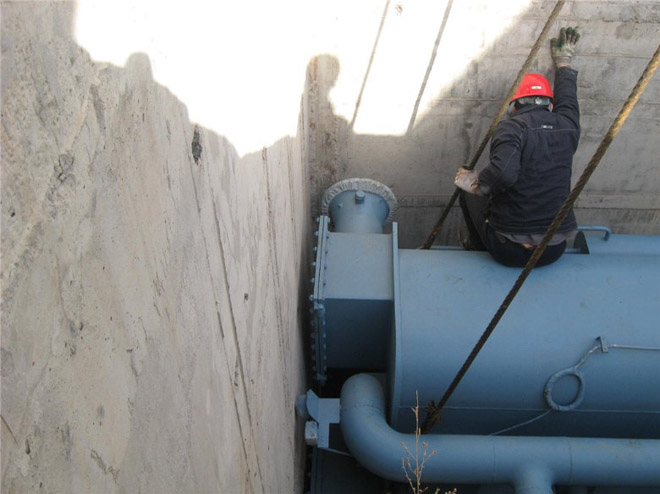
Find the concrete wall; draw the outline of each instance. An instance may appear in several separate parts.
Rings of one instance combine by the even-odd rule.
[[[469,160],[555,3],[537,0],[310,2],[306,0],[223,2],[182,2],[2,3],[2,341],[2,490],[12,492],[301,492],[302,445],[291,405],[304,387],[303,358],[310,220],[317,212],[321,190],[344,177],[365,176],[387,183],[399,197],[401,246],[414,247],[423,241],[452,190],[456,166]],[[586,164],[655,49],[660,31],[660,5],[657,1],[567,1],[556,27],[578,23],[585,33],[575,65],[579,70],[584,132],[575,162],[576,176]],[[622,232],[659,233],[657,157],[660,153],[660,81],[656,75],[579,202],[578,217],[582,223],[605,223]],[[461,215],[453,211],[439,241],[454,243]],[[542,50],[533,69],[553,77],[549,52]]]
[[[292,409],[296,396],[305,390],[301,337],[306,315],[303,299],[308,289],[309,209],[304,134],[286,136],[240,156],[227,138],[190,122],[185,103],[153,79],[149,57],[136,52],[121,66],[96,62],[72,38],[75,5],[66,3],[2,2],[2,492],[301,492],[302,443]],[[296,78],[304,79],[304,66]]]
[[[470,161],[556,2],[544,0],[510,0],[506,2],[445,0],[440,2],[391,1],[372,3],[370,10],[337,7],[334,25],[339,38],[331,54],[321,61],[311,93],[316,111],[309,117],[321,132],[313,137],[310,148],[313,207],[318,208],[318,195],[336,180],[352,176],[366,176],[390,185],[401,204],[398,217],[402,247],[417,247],[425,239],[453,191],[453,178],[459,165]],[[660,38],[660,2],[639,0],[614,1],[582,0],[566,2],[551,34],[556,36],[561,26],[578,25],[584,33],[573,66],[579,70],[578,95],[581,103],[583,131],[580,146],[575,158],[574,179],[582,172],[656,49]],[[579,200],[576,211],[580,224],[605,224],[622,233],[660,234],[660,176],[657,171],[660,140],[660,77],[656,76],[605,156]],[[437,241],[455,245],[461,217],[458,208],[453,209]],[[553,69],[548,40],[531,69],[553,79]],[[489,151],[487,147],[477,168],[483,167]]]

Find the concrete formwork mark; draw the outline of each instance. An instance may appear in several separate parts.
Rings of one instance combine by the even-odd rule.
[[[246,205],[229,184],[240,170],[229,142],[199,127],[201,153],[195,152],[188,137],[193,135],[184,106],[152,79],[146,56],[131,57],[125,69],[92,62],[85,54],[84,63],[73,61],[86,76],[79,81],[69,81],[77,96],[66,103],[76,110],[65,123],[62,108],[50,107],[50,99],[24,106],[51,80],[40,77],[23,88],[24,77],[15,77],[14,96],[15,106],[3,106],[3,427],[3,488],[25,490],[117,490],[158,491],[233,489],[249,492],[295,490],[291,456],[296,448],[279,386],[272,386],[280,410],[270,423],[263,423],[269,403],[254,399],[249,388],[291,377],[249,372],[245,359],[265,350],[258,334],[269,328],[242,319],[236,292],[243,283],[241,275],[250,268],[254,279],[273,278],[260,292],[296,289],[297,265],[278,244],[257,252],[282,256],[252,270],[250,252],[232,258],[232,247],[253,246],[242,226],[229,218],[231,239],[221,231],[221,208],[236,219]],[[44,60],[66,73],[70,66],[45,47],[49,38],[36,35],[20,38],[34,47],[22,60],[22,72],[40,71]],[[36,28],[43,8],[12,4],[20,13],[16,27]],[[275,190],[259,186],[254,196],[267,192],[271,207],[284,197],[290,208],[296,194],[288,187]],[[300,232],[292,212],[291,225],[295,238],[278,238],[274,232],[266,232],[259,238],[298,244]],[[282,333],[293,320],[284,304],[273,312]],[[277,462],[267,450],[279,443],[290,445]],[[280,165],[301,167],[289,148]],[[15,241],[7,244],[7,221],[14,221]],[[219,141],[225,145],[212,163],[209,150]],[[65,32],[55,46],[76,46]],[[3,50],[3,80],[12,61]],[[256,344],[242,346],[247,329]],[[60,87],[47,89],[58,103]],[[3,48],[12,42],[3,26]],[[266,199],[261,198],[257,209],[265,209]],[[299,370],[287,361],[289,374]],[[267,365],[282,361],[279,353]],[[258,437],[272,432],[270,442]],[[288,184],[296,170],[288,169]],[[57,10],[57,3],[44,9]]]
[[[433,69],[414,127],[409,129],[408,135],[344,131],[339,126],[323,128],[331,130],[332,138],[324,141],[317,136],[310,137],[313,199],[321,194],[330,177],[338,180],[352,176],[367,176],[388,184],[398,196],[433,195],[442,190],[450,191],[456,167],[465,162],[467,149],[481,137],[505,91],[505,84],[519,69],[525,55],[556,2],[531,1],[518,3],[519,13],[503,6],[476,4],[455,6],[440,45],[435,65],[447,64],[452,70],[451,51],[443,46],[460,46],[467,31],[455,28],[463,22],[475,23],[476,30],[469,37],[483,40],[482,51],[451,81],[444,80],[439,71]],[[560,26],[578,24],[584,33],[573,64],[580,71],[578,92],[585,121],[582,142],[574,161],[577,172],[581,163],[588,159],[590,139],[599,139],[624,100],[656,47],[654,41],[660,31],[660,5],[656,2],[569,1],[564,7],[551,32],[553,38]],[[647,139],[643,148],[633,144],[637,136],[649,135],[654,126],[643,129],[643,119],[656,120],[658,77],[650,83],[628,126],[637,130],[623,129],[607,158],[624,163],[629,157],[625,142],[629,142],[640,173],[648,179],[652,174],[654,141]],[[390,122],[389,112],[403,119],[402,112],[393,111],[410,103],[414,96],[391,91],[383,95],[379,84],[396,89],[395,78],[384,79],[372,80],[363,95],[354,83],[354,95],[361,100],[360,112],[364,118],[384,107],[391,109],[382,113],[381,120]],[[608,192],[624,197],[632,211],[630,224],[619,224],[620,233],[633,233],[636,227],[657,231],[657,227],[644,223],[646,216],[641,212],[648,200],[636,201],[637,194],[622,176],[623,169],[599,175],[600,181],[607,182]],[[332,114],[323,115],[323,109],[343,106],[343,115],[353,106],[350,95],[345,90],[344,99],[325,102],[324,81],[333,80],[334,70],[325,75],[325,65],[319,65],[313,75],[319,80],[310,87],[309,97],[317,101],[310,112],[311,123],[322,124],[332,118],[342,118]],[[427,46],[413,45],[415,38],[411,36],[408,46],[399,36],[397,44],[380,46],[374,66],[386,58],[391,65],[398,62],[396,50],[409,54],[409,60]],[[544,45],[530,70],[546,74],[552,80],[552,63],[549,50]],[[508,26],[488,43],[480,28],[482,20],[492,26],[501,23]],[[406,237],[418,228],[404,225],[401,230],[403,245],[414,246],[420,241]],[[412,69],[422,74],[429,57],[417,55]],[[350,157],[343,168],[338,168],[333,159],[345,152]],[[366,40],[357,47],[367,54],[374,40]],[[441,242],[454,243],[454,231],[442,236]],[[389,19],[381,35],[385,39],[392,35]],[[605,193],[603,185],[594,190],[591,186],[585,193]],[[345,78],[359,78],[361,73],[354,70],[352,74],[341,74]],[[337,53],[336,58],[339,64],[350,53]],[[645,180],[644,190],[653,189],[653,180]],[[430,24],[424,40],[432,44]],[[479,169],[485,165],[487,155],[480,160]],[[356,33],[346,32],[345,36],[350,37]]]
[[[286,318],[284,312],[283,301],[290,301],[294,294],[289,294],[282,290],[281,278],[287,273],[281,269],[279,258],[281,254],[278,250],[278,244],[276,230],[276,210],[279,211],[272,194],[273,181],[272,170],[273,165],[268,158],[267,151],[263,156],[266,173],[266,188],[268,211],[268,219],[267,226],[269,237],[269,248],[270,252],[269,261],[271,268],[271,275],[274,281],[276,293],[275,301],[277,312],[277,327],[280,356],[285,377],[282,381],[283,388],[284,406],[282,412],[283,416],[288,417],[286,404],[295,400],[295,394],[290,391],[289,377],[292,377],[291,359],[287,355],[286,349],[291,347],[286,334],[291,328],[284,324]],[[291,188],[291,167],[288,168],[287,175],[288,194],[281,194],[291,200],[290,204],[285,204],[282,213],[291,212],[284,216],[283,222],[289,224],[293,231],[293,238],[298,239],[295,222],[293,216],[293,192]],[[289,138],[279,145],[285,147],[287,154],[287,158],[291,159]],[[288,444],[291,454],[295,455],[295,447],[291,435],[288,439]],[[294,266],[298,267],[294,261]]]
[[[253,479],[249,469],[253,460],[256,464],[256,469],[261,492],[265,492],[263,476],[261,470],[259,457],[256,453],[254,434],[255,434],[247,393],[244,368],[234,312],[230,286],[227,272],[225,251],[220,230],[220,224],[216,202],[212,199],[213,218],[217,236],[217,244],[220,254],[222,272],[217,274],[222,280],[226,300],[225,304],[229,309],[232,339],[232,343],[235,348],[235,358],[241,384],[239,392],[242,398],[243,406],[239,406],[239,401],[236,395],[236,390],[232,386],[232,396],[236,418],[242,440],[242,446],[246,463],[248,482],[252,485]],[[220,313],[216,311],[219,326],[222,336],[223,350],[227,358],[225,358],[227,374],[233,375],[226,346],[227,341]],[[208,269],[210,276],[215,279],[209,258],[208,241],[203,231]],[[191,173],[195,190],[195,194],[197,197],[197,186],[191,169]],[[244,427],[243,420],[247,415],[247,427]],[[216,304],[221,292],[215,294]],[[212,178],[206,173],[208,179],[212,184]],[[201,211],[201,206],[197,204]]]
[[[282,291],[280,281],[280,271],[275,232],[274,204],[271,194],[272,180],[267,148],[262,153],[263,164],[266,171],[266,198],[268,213],[267,225],[270,255],[269,260],[271,274],[275,287],[277,293],[282,295],[275,299],[277,314],[276,323],[280,356],[283,366],[285,375],[289,375],[287,369],[288,365],[284,350],[285,346],[285,339],[283,326]],[[283,379],[284,397],[290,397],[287,381]]]

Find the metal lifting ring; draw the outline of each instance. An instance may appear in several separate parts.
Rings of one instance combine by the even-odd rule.
[[[585,385],[584,375],[575,367],[570,367],[559,371],[550,377],[545,386],[544,393],[545,401],[551,409],[562,412],[570,411],[576,409],[582,402],[584,398],[586,386]],[[571,403],[564,405],[557,404],[552,397],[554,386],[560,379],[567,376],[573,376],[577,378],[579,385],[577,395]]]

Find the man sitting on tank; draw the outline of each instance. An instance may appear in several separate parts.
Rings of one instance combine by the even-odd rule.
[[[462,189],[459,198],[469,236],[462,244],[470,250],[487,250],[496,261],[507,266],[524,266],[541,240],[569,193],[573,158],[580,137],[579,108],[577,97],[577,71],[570,66],[580,35],[576,27],[561,28],[559,37],[551,41],[552,57],[556,67],[554,93],[547,79],[539,74],[526,74],[511,101],[507,113],[508,117],[499,123],[493,135],[488,166],[480,171],[459,168],[455,181],[456,186]],[[575,216],[571,210],[538,262],[539,266],[550,264],[560,258],[577,226]]]

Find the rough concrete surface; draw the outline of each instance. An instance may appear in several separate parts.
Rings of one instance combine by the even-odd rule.
[[[463,2],[447,0],[443,2],[389,2],[360,23],[349,21],[350,15],[339,16],[336,23],[347,25],[341,36],[352,41],[318,62],[310,90],[310,120],[317,130],[310,143],[311,185],[312,208],[317,211],[319,193],[335,181],[356,175],[377,179],[392,188],[400,203],[398,216],[401,247],[417,247],[423,242],[453,191],[453,180],[457,167],[470,161],[556,3],[552,1]],[[561,26],[578,25],[583,33],[573,65],[579,70],[578,91],[581,107],[582,138],[574,162],[574,180],[586,166],[656,49],[660,38],[660,2],[639,0],[612,1],[580,0],[567,1],[531,69],[554,79],[548,38],[556,36]],[[660,148],[660,78],[656,75],[610,148],[577,203],[576,213],[580,224],[604,224],[621,233],[660,234],[660,175],[656,172]],[[457,206],[438,237],[438,243],[456,244],[458,226],[463,222]],[[364,61],[357,69],[343,61],[350,56]],[[477,167],[483,167],[488,155],[488,146]]]
[[[294,398],[305,389],[301,343],[309,230],[307,178],[302,134],[285,138],[252,154],[239,157],[228,140],[189,121],[185,105],[152,78],[148,56],[134,53],[123,68],[93,61],[71,36],[72,4],[2,2],[2,492],[300,492],[301,486],[302,445],[293,411]]]
[[[73,39],[75,4],[63,2],[1,2],[2,173],[1,224],[2,492],[301,492],[303,446],[292,403],[305,386],[303,358],[311,219],[317,212],[320,193],[337,180],[361,175],[390,185],[399,200],[400,246],[420,246],[452,192],[454,171],[472,156],[556,2],[542,0],[402,0],[310,2],[285,0],[269,7],[279,16],[258,22],[283,36],[267,36],[247,24],[234,44],[205,51],[222,50],[218,60],[244,61],[240,44],[250,44],[250,58],[271,43],[270,64],[249,58],[251,80],[240,66],[218,66],[235,92],[221,98],[253,103],[255,91],[270,100],[278,99],[268,81],[277,69],[278,87],[297,88],[307,70],[297,128],[239,154],[228,137],[190,121],[185,102],[153,77],[150,57],[134,52],[123,65],[96,61]],[[574,177],[584,168],[636,82],[660,40],[660,3],[656,0],[568,0],[552,30],[578,23],[584,34],[573,65],[578,68],[583,130]],[[581,196],[576,210],[580,224],[606,224],[618,232],[660,234],[658,155],[660,151],[660,76],[656,75]],[[172,35],[194,68],[217,60],[199,59],[196,34],[166,25],[159,31]],[[278,123],[278,112],[259,115],[254,104],[237,125],[236,138],[258,120]],[[437,241],[454,245],[462,218],[455,207]],[[553,79],[549,50],[543,48],[531,68]],[[190,87],[215,88],[216,80],[201,80],[189,69]],[[182,12],[202,19],[207,2],[200,1]],[[251,0],[246,18],[269,15]],[[122,27],[112,25],[101,41],[123,36]],[[294,74],[290,66],[308,60],[311,45],[315,55]],[[216,115],[227,130],[234,120]],[[131,2],[115,4],[130,14]]]

